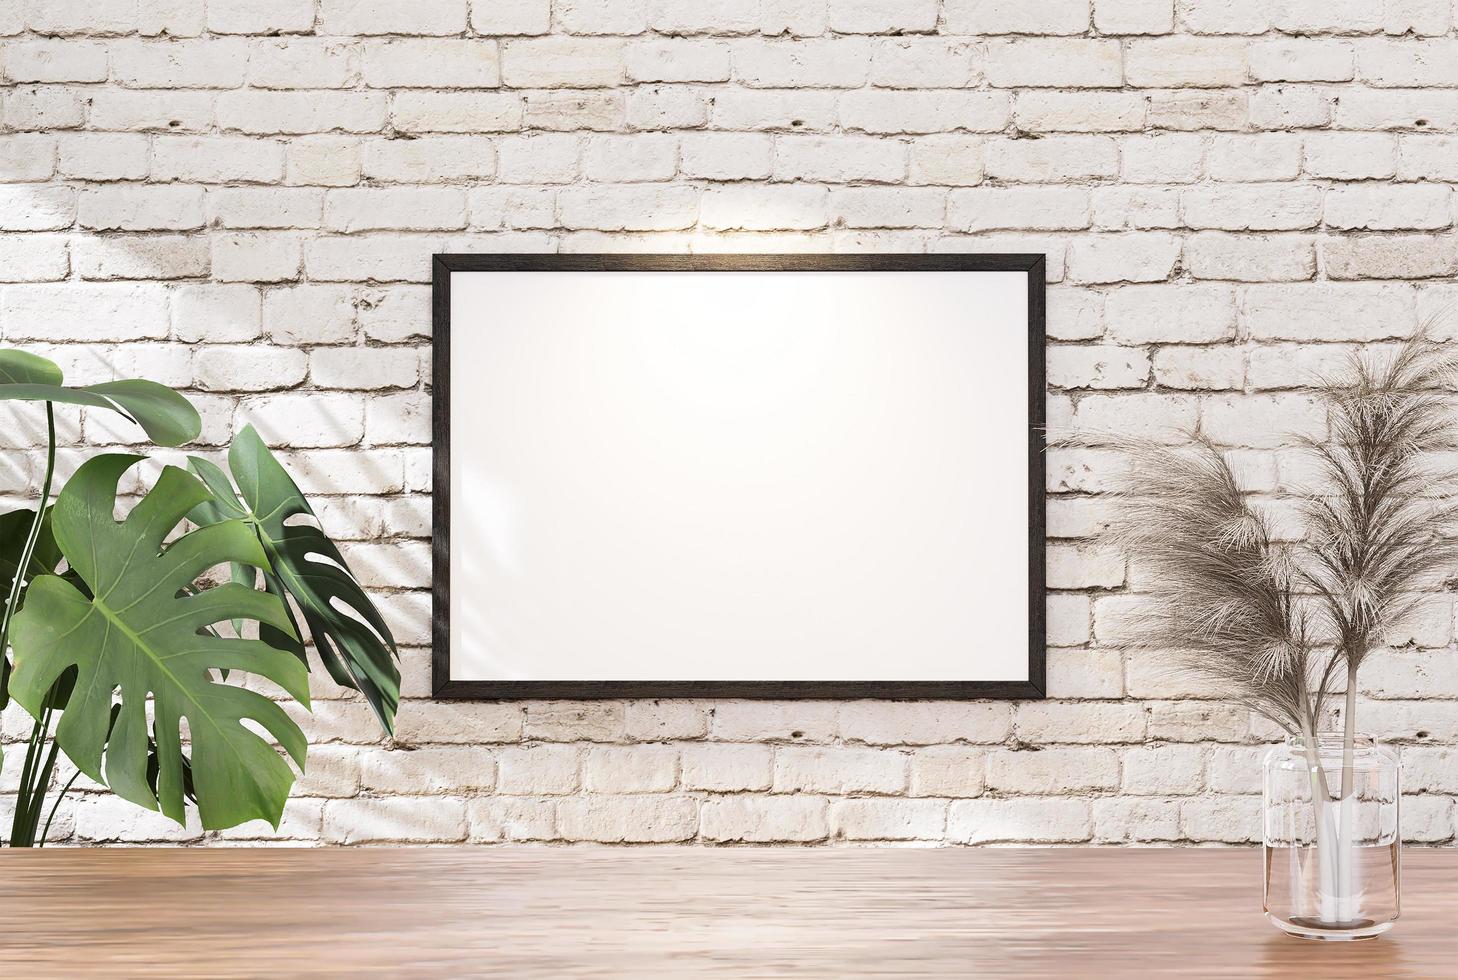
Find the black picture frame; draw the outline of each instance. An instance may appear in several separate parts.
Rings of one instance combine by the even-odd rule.
[[[752,699],[878,699],[907,700],[1040,699],[1046,696],[1045,528],[1046,256],[1032,253],[882,254],[852,255],[808,254],[780,255],[754,254],[446,254],[432,256],[433,382],[432,417],[433,454],[433,544],[432,691],[437,700],[463,700],[721,698]],[[480,271],[831,272],[884,271],[1015,271],[1028,273],[1028,475],[1029,551],[1028,574],[1028,679],[1024,681],[572,681],[452,680],[450,668],[450,437],[451,273]]]

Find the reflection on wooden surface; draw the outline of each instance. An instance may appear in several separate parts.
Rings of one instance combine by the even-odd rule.
[[[6,977],[202,976],[806,977],[934,975],[1079,978],[1132,976],[1364,978],[1458,976],[1458,850],[1406,851],[1404,916],[1389,936],[1359,944],[1316,944],[1283,937],[1260,913],[1260,853],[1256,850],[1001,849],[805,849],[521,848],[353,850],[57,850],[4,852],[0,880],[4,914],[0,959]]]

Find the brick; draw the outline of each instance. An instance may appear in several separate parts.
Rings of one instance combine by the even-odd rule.
[[[272,340],[282,344],[301,344],[346,342],[354,338],[356,329],[353,291],[349,287],[310,284],[287,288],[268,290],[264,297],[262,320]]]
[[[391,120],[395,127],[406,132],[482,133],[515,131],[521,129],[524,105],[520,96],[508,93],[492,93],[407,91],[396,94],[392,102]]]
[[[1163,34],[1172,30],[1174,19],[1174,0],[1095,0],[1093,15],[1094,28],[1100,33],[1118,35],[1145,34]]]
[[[580,785],[581,753],[577,747],[569,745],[537,745],[502,748],[497,755],[498,793],[508,795],[544,796],[576,793]]]
[[[711,729],[713,737],[728,741],[780,741],[829,742],[837,732],[839,705],[835,702],[720,701],[715,704]]]
[[[342,40],[291,37],[279,40],[262,42],[252,50],[248,65],[248,82],[251,87],[268,89],[353,87],[359,80],[357,49],[352,43]]]
[[[1451,276],[1458,272],[1458,254],[1453,251],[1453,242],[1445,236],[1421,235],[1363,235],[1328,239],[1321,243],[1322,264],[1328,278],[1335,280],[1376,279],[1419,279]]]
[[[1091,830],[1089,803],[1075,799],[1026,799],[984,799],[953,801],[948,814],[947,833],[949,838],[960,843],[986,843],[1012,841],[1025,841],[1055,843],[1084,841],[1089,838]]]
[[[1446,130],[1458,127],[1458,91],[1350,88],[1342,93],[1342,97],[1334,102],[1331,114],[1332,122],[1342,129],[1357,130],[1433,129]]]
[[[983,155],[984,139],[953,134],[921,137],[910,144],[909,183],[960,186],[979,185],[984,178]]]
[[[513,87],[565,87],[582,88],[618,85],[626,78],[624,42],[613,38],[587,38],[551,37],[509,41],[503,44],[501,54],[501,76],[504,83]]]
[[[672,789],[677,780],[677,751],[671,747],[637,745],[633,746],[595,746],[587,751],[583,765],[583,789],[590,793],[610,793],[663,792]]]
[[[219,94],[216,104],[217,121],[220,128],[254,134],[312,134],[332,132],[374,132],[384,125],[388,102],[384,93],[323,91],[293,92],[244,90]]]
[[[1104,235],[1075,241],[1069,250],[1067,275],[1070,281],[1084,283],[1149,282],[1163,281],[1171,275],[1180,255],[1180,240],[1170,235],[1150,233],[1131,233],[1116,235]]]
[[[207,12],[206,26],[209,32],[224,34],[252,34],[307,33],[313,28],[315,19],[315,6],[312,0],[236,0],[226,4],[212,6]]]
[[[1222,91],[1204,91],[1196,89],[1169,89],[1149,91],[1148,126],[1153,129],[1186,131],[1201,130],[1229,131],[1246,129],[1253,114],[1250,108],[1247,93],[1238,90]]]
[[[277,232],[239,232],[214,236],[211,241],[212,249],[212,272],[215,279],[226,282],[281,282],[296,279],[299,275],[301,260],[301,241],[297,235]]]
[[[153,144],[153,179],[206,182],[277,182],[282,178],[284,169],[284,146],[280,142],[239,137],[158,137]]]
[[[841,706],[840,728],[843,739],[875,745],[924,745],[950,742],[999,743],[1009,734],[1010,712],[1007,705],[992,703],[883,703],[852,701]]]
[[[956,38],[899,37],[878,42],[872,53],[870,81],[873,85],[894,88],[958,88],[973,84],[978,79],[977,50],[971,42]]]
[[[28,233],[17,235],[0,235],[0,282],[35,282],[65,279],[70,267],[67,240],[65,236]]]
[[[410,34],[423,35],[454,35],[464,31],[467,23],[467,0],[424,0],[404,6],[388,0],[320,0],[319,33],[354,35]]]
[[[86,114],[77,91],[59,86],[12,87],[7,89],[7,99],[0,106],[0,122],[12,130],[57,130],[80,127]]]
[[[1088,190],[1081,188],[1045,187],[1020,187],[974,188],[953,190],[949,196],[948,227],[964,231],[979,231],[1003,229],[1074,230],[1088,228],[1090,221],[1090,207]]]
[[[832,31],[842,34],[870,34],[927,32],[936,29],[940,3],[936,0],[907,0],[889,5],[879,0],[828,0],[828,26]]]
[[[1048,384],[1061,388],[1127,388],[1143,386],[1148,379],[1150,370],[1150,356],[1142,349],[1105,346],[1058,346],[1048,349]]]
[[[739,184],[711,187],[706,191],[701,206],[701,223],[704,227],[714,229],[773,230],[780,229],[814,229],[826,227],[830,219],[829,194],[825,187]]]
[[[1217,233],[1200,233],[1185,241],[1183,268],[1197,279],[1221,279],[1253,282],[1270,281],[1295,281],[1312,279],[1315,271],[1314,248],[1311,239],[1287,235],[1271,236],[1233,235]]]
[[[1174,799],[1142,798],[1133,799],[1117,797],[1091,800],[1093,823],[1093,838],[1095,842],[1137,842],[1176,841],[1182,838],[1179,822],[1179,801]]]
[[[1239,396],[1221,395],[1206,401],[1202,409],[1201,428],[1205,435],[1218,444],[1265,448],[1277,448],[1286,444],[1292,434],[1305,435],[1320,439],[1326,431],[1325,409],[1306,395],[1251,395]]]
[[[862,187],[834,191],[831,196],[831,209],[833,217],[847,227],[940,227],[945,210],[945,192],[932,188],[918,189],[883,187]]]
[[[709,710],[701,703],[686,701],[655,701],[631,701],[627,703],[625,713],[626,732],[629,739],[636,741],[649,741],[661,739],[690,739],[701,738],[709,732]]]
[[[433,799],[425,806],[415,799],[405,798],[388,798],[331,800],[325,803],[323,832],[326,839],[345,844],[384,842],[451,842],[463,840],[466,835],[466,814],[464,800],[448,797]]]
[[[872,48],[868,40],[861,38],[838,38],[798,41],[748,40],[735,43],[733,53],[734,77],[744,85],[757,88],[854,88],[862,85],[869,79]]]
[[[186,825],[178,824],[158,812],[146,810],[116,796],[103,795],[79,798],[74,801],[75,835],[83,841],[108,842],[152,842],[183,843],[198,840],[202,835],[202,829],[195,811],[190,811]]]
[[[992,752],[987,758],[987,788],[995,792],[1046,795],[1066,795],[1097,790],[1112,790],[1118,787],[1120,769],[1117,755],[1112,750],[1100,748],[1048,748],[1035,751],[1018,751],[1000,750]]]
[[[770,749],[766,746],[748,745],[705,744],[685,746],[680,753],[681,781],[684,788],[694,790],[736,791],[751,790],[762,791],[770,788],[772,781],[772,758]]]
[[[705,840],[720,842],[767,843],[778,842],[808,842],[824,840],[830,834],[826,818],[826,802],[822,797],[798,796],[733,796],[710,798],[704,802],[700,818],[700,832]]]
[[[1243,387],[1245,376],[1245,353],[1237,349],[1189,347],[1164,347],[1155,353],[1153,365],[1155,383],[1163,387],[1184,390],[1237,390]]]
[[[361,172],[359,140],[352,137],[324,136],[312,138],[289,140],[286,151],[286,183],[298,185],[333,186],[347,186],[358,182]]]
[[[1122,758],[1122,789],[1124,793],[1142,796],[1164,796],[1197,794],[1204,786],[1204,750],[1199,746],[1176,745],[1158,745],[1132,748],[1124,752]]]
[[[1041,38],[989,42],[983,73],[991,85],[1001,87],[1119,87],[1123,81],[1123,59],[1119,42],[1107,40]]]
[[[679,170],[685,177],[723,180],[752,179],[766,179],[771,173],[772,141],[769,136],[753,134],[695,133],[684,135],[681,141],[679,159]]]
[[[652,29],[662,34],[681,34],[706,33],[736,34],[751,33],[759,31],[760,0],[656,0],[650,22]]]
[[[1185,86],[1215,88],[1244,85],[1246,72],[1245,43],[1230,39],[1181,36],[1155,39],[1139,39],[1129,42],[1124,68],[1126,84],[1138,87],[1168,88]]]
[[[49,179],[55,171],[57,160],[57,140],[55,136],[37,133],[24,133],[0,136],[0,178],[8,182],[41,181]]]
[[[607,34],[637,35],[646,30],[649,18],[649,4],[644,0],[560,0],[556,5],[557,26],[567,34]]]
[[[167,297],[161,286],[150,284],[97,283],[93,284],[67,283],[7,286],[0,289],[0,313],[8,340],[87,341],[130,341],[166,338],[168,331]]]
[[[870,793],[883,794],[898,794],[907,790],[909,763],[906,755],[895,751],[841,747],[808,747],[782,747],[775,753],[773,792],[814,792],[838,795]]]
[[[840,118],[843,126],[849,130],[873,133],[926,133],[957,129],[973,131],[994,132],[1002,130],[1009,119],[1010,109],[1007,97],[998,93],[972,92],[914,92],[883,90],[864,90],[845,94],[841,100]]]
[[[1336,187],[1326,195],[1325,221],[1328,226],[1345,230],[1387,230],[1409,228],[1428,229],[1449,227],[1452,223],[1452,196],[1450,188],[1439,186],[1413,186],[1357,187]]]
[[[203,276],[209,272],[209,251],[207,241],[190,236],[169,235],[84,237],[73,241],[72,264],[77,274],[86,279],[173,279]]]
[[[227,89],[240,87],[245,79],[249,49],[243,39],[223,38],[190,40],[122,40],[109,44],[112,79],[121,85],[133,88],[204,88]]]
[[[196,37],[204,33],[205,13],[202,0],[139,0],[137,7],[138,32],[146,36]]]
[[[1014,118],[1019,130],[1027,132],[1131,132],[1143,129],[1147,108],[1147,101],[1135,93],[1076,92],[1040,91],[1019,93],[1014,111]]]
[[[1254,184],[1245,186],[1199,187],[1184,191],[1182,198],[1186,223],[1193,228],[1235,231],[1298,230],[1315,227],[1321,221],[1323,196],[1320,188],[1302,184],[1293,184],[1277,187]]]
[[[360,760],[361,782],[364,789],[387,793],[437,796],[441,794],[490,789],[495,785],[495,763],[489,751],[475,746],[437,746],[408,750],[370,750],[362,753]],[[437,801],[433,799],[418,803],[423,808],[433,807]]]
[[[1122,179],[1127,182],[1144,183],[1188,183],[1197,180],[1203,171],[1205,140],[1196,135],[1166,133],[1133,137],[1121,141]]]
[[[1397,138],[1382,134],[1325,133],[1308,135],[1305,140],[1305,171],[1313,176],[1344,180],[1392,177],[1395,172],[1398,149]]]
[[[1458,85],[1458,66],[1455,62],[1458,46],[1450,39],[1417,41],[1405,40],[1398,41],[1380,40],[1364,42],[1358,51],[1358,71],[1361,79],[1370,85],[1382,87],[1450,87]]]
[[[418,359],[414,351],[409,349],[345,347],[316,349],[311,356],[310,375],[316,385],[332,389],[376,389],[414,386],[418,380]]]
[[[0,65],[5,77],[13,82],[104,82],[108,75],[107,45],[101,42],[69,40],[65,41],[41,40],[7,43]]]
[[[1259,43],[1251,46],[1247,54],[1251,76],[1255,81],[1315,82],[1338,82],[1352,80],[1354,73],[1354,51],[1349,42],[1320,39],[1295,38]]]
[[[1458,179],[1458,137],[1433,135],[1405,135],[1399,138],[1397,145],[1397,176],[1403,180],[1443,180]],[[1391,139],[1391,137],[1369,137],[1367,139]],[[1373,176],[1390,176],[1390,169],[1388,174],[1373,174]]]
[[[1253,285],[1245,288],[1241,306],[1241,318],[1245,329],[1254,340],[1378,340],[1409,336],[1416,326],[1415,297],[1410,287],[1386,284],[1313,284]]]
[[[633,129],[646,130],[700,127],[708,120],[709,101],[704,94],[696,90],[680,87],[645,86],[634,89],[625,104],[625,120]]]
[[[621,93],[605,91],[546,91],[529,93],[524,99],[523,128],[569,131],[579,130],[612,131],[623,129],[627,116],[626,103]]]
[[[484,35],[535,35],[548,33],[550,29],[550,0],[471,0],[470,25],[476,33]]]
[[[625,50],[625,62],[628,80],[638,82],[726,82],[730,76],[730,46],[724,41],[681,38],[657,38],[652,40],[632,42]]]
[[[1181,805],[1181,828],[1189,839],[1199,842],[1245,843],[1259,840],[1261,836],[1260,801],[1253,797],[1204,797],[1188,800]]]
[[[1115,176],[1119,167],[1117,145],[1111,138],[1099,136],[1059,136],[1032,140],[1024,139],[1011,140],[999,139],[989,141],[985,148],[986,168],[989,176],[1015,182],[1068,182],[1093,178]]]
[[[1019,739],[1032,742],[1099,743],[1139,742],[1143,740],[1146,720],[1143,708],[1136,704],[1106,702],[1049,702],[1025,702],[1018,707],[1015,730]]]
[[[68,228],[77,219],[78,205],[75,190],[60,186],[37,187],[14,185],[0,188],[0,231],[42,231]],[[83,196],[79,209],[83,224],[89,219],[95,220],[102,211]]]
[[[150,169],[152,155],[151,140],[146,136],[139,134],[67,133],[60,135],[57,141],[58,157],[56,168],[62,176],[93,180],[145,179]],[[46,156],[57,156],[54,152]]]
[[[622,738],[625,726],[622,704],[612,702],[535,701],[527,704],[525,738],[556,742],[585,741],[616,741]]]
[[[1058,0],[1032,5],[1012,0],[945,0],[943,15],[944,28],[951,33],[962,34],[1080,34],[1086,31],[1091,23],[1090,0]]]
[[[929,840],[942,838],[946,825],[946,803],[930,799],[849,799],[832,802],[829,809],[829,821],[832,835],[847,840]]]
[[[363,47],[362,78],[367,86],[382,88],[494,88],[501,83],[500,61],[496,42],[476,39],[405,39],[369,42]]]
[[[671,230],[692,227],[698,215],[698,192],[696,188],[685,186],[656,186],[651,185],[606,185],[594,187],[573,187],[563,190],[559,198],[560,220],[566,227],[608,230]]]
[[[539,841],[555,839],[555,806],[553,801],[524,798],[485,797],[467,800],[469,836],[472,841],[491,843],[511,841]]]
[[[303,448],[351,446],[359,442],[363,434],[363,405],[357,398],[345,395],[297,394],[270,395],[248,404],[240,413],[245,420],[254,425],[268,444]]]
[[[326,194],[324,209],[324,227],[335,231],[350,232],[390,229],[448,229],[465,227],[465,193],[461,189],[408,187],[384,189],[368,188],[334,189]]]
[[[76,219],[83,228],[106,231],[192,230],[203,226],[203,188],[187,186],[132,186],[119,184],[91,189],[82,194],[76,207]],[[49,209],[53,212],[60,206],[59,201]]]
[[[322,282],[428,282],[430,278],[429,255],[442,244],[433,239],[423,239],[418,235],[375,235],[366,238],[343,236],[313,238],[307,241],[304,251],[304,264],[310,279]]]
[[[1215,138],[1207,157],[1207,169],[1210,176],[1218,181],[1262,181],[1291,180],[1297,177],[1302,165],[1302,143],[1298,136],[1284,134],[1265,134],[1256,136],[1220,136]]]
[[[624,795],[564,799],[558,806],[557,816],[560,833],[569,840],[583,840],[607,843],[644,842],[662,843],[688,840],[696,834],[698,815],[694,800],[670,795]]]

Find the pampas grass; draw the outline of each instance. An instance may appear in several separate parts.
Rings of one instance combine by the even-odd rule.
[[[1171,446],[1126,439],[1097,439],[1127,456],[1128,467],[1114,489],[1116,513],[1107,536],[1137,562],[1149,584],[1142,603],[1125,627],[1131,643],[1211,681],[1226,695],[1310,742],[1337,696],[1345,693],[1344,728],[1349,746],[1354,730],[1356,673],[1422,597],[1458,566],[1458,456],[1451,452],[1457,432],[1450,403],[1458,357],[1423,333],[1394,352],[1355,354],[1343,369],[1314,387],[1328,411],[1328,439],[1292,439],[1316,464],[1317,483],[1295,495],[1305,532],[1298,540],[1280,540],[1265,509],[1244,492],[1221,450],[1196,433],[1186,445]]]

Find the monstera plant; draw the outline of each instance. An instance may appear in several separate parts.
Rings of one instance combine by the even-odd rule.
[[[169,464],[135,503],[122,503],[123,478],[146,457],[129,453],[101,453],[84,462],[53,498],[57,404],[123,415],[158,446],[178,447],[198,437],[202,420],[185,397],[160,384],[138,379],[67,388],[58,365],[28,352],[0,349],[0,401],[43,402],[49,437],[37,507],[0,515],[0,585],[6,597],[0,634],[0,708],[13,697],[34,720],[19,779],[10,846],[42,846],[52,818],[75,776],[45,805],[60,751],[82,772],[125,799],[182,823],[191,802],[204,829],[218,829],[261,818],[277,826],[295,775],[305,765],[306,737],[277,701],[238,683],[248,673],[271,683],[305,707],[309,705],[307,635],[331,678],[364,694],[385,732],[392,732],[399,694],[398,653],[392,635],[285,470],[250,426],[238,433],[228,450],[228,473],[210,461],[190,455],[187,470]],[[230,581],[214,585],[210,572],[227,565]]]

